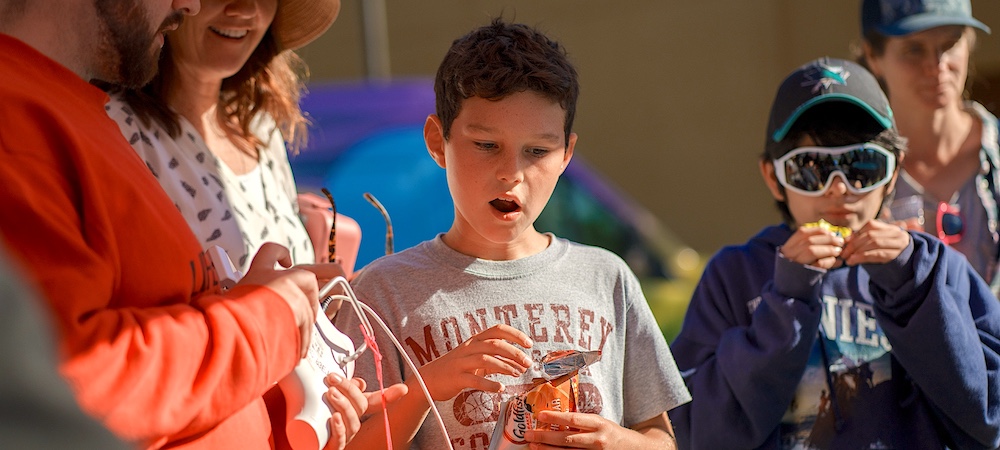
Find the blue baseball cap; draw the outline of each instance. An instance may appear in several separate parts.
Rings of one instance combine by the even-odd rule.
[[[780,143],[785,139],[797,120],[807,111],[818,105],[833,102],[841,102],[855,106],[858,114],[868,115],[884,128],[890,128],[895,126],[893,114],[888,100],[875,77],[866,69],[851,61],[834,58],[824,57],[812,61],[800,67],[788,76],[780,85],[773,101],[767,128],[766,152],[773,158],[780,157],[782,153]]]
[[[887,36],[901,36],[940,26],[953,25],[969,26],[977,28],[990,34],[990,28],[972,16],[970,0],[863,0],[861,13],[862,33],[867,34],[873,30]]]

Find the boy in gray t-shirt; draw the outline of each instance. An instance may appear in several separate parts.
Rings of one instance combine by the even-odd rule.
[[[352,282],[356,294],[382,317],[417,366],[444,421],[454,449],[487,449],[503,400],[527,390],[532,378],[542,376],[533,363],[549,352],[559,350],[602,350],[602,359],[580,373],[581,412],[540,412],[538,421],[570,426],[580,431],[527,431],[525,441],[569,448],[589,448],[600,443],[606,448],[676,448],[666,411],[691,400],[668,347],[653,318],[636,277],[620,258],[604,249],[576,244],[536,230],[533,225],[572,157],[577,136],[571,129],[579,89],[576,72],[561,46],[530,27],[496,20],[455,41],[439,67],[435,83],[436,113],[427,118],[424,134],[430,156],[445,170],[456,213],[451,230],[417,246],[371,263]],[[435,419],[424,421],[431,408],[394,346],[382,344],[384,383],[406,382],[410,393],[389,406],[388,415],[394,445],[428,449],[447,448]],[[370,358],[363,358],[356,364],[357,375],[373,383],[377,374]],[[353,315],[338,315],[336,326],[359,339],[357,321]],[[374,416],[363,424],[360,434],[384,433],[382,417]],[[377,330],[380,343],[388,342]]]

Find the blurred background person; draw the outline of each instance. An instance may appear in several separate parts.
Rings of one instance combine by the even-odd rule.
[[[88,450],[108,450],[129,448],[95,420],[81,411],[64,379],[59,376],[51,325],[42,317],[39,307],[41,300],[36,298],[38,294],[23,284],[24,276],[8,262],[5,247],[0,253],[0,360],[4,361],[7,370],[0,371],[0,441],[6,449],[46,449],[69,448]]]
[[[972,265],[997,294],[1000,284],[997,263],[1000,252],[1000,235],[998,231],[998,202],[1000,198],[1000,153],[998,149],[997,118],[979,103],[967,99],[967,82],[970,72],[970,56],[975,48],[978,30],[989,34],[990,28],[973,17],[969,0],[863,0],[861,11],[862,46],[859,58],[879,80],[889,99],[900,134],[908,139],[908,149],[895,193],[897,206],[917,196],[922,202],[922,230],[938,237],[966,255]],[[899,208],[894,208],[895,219],[904,221]]]

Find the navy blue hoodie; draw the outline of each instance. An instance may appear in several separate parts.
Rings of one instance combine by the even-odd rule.
[[[681,448],[708,449],[798,448],[805,449],[884,449],[997,448],[1000,440],[1000,304],[962,255],[925,233],[911,233],[911,242],[898,258],[885,264],[870,264],[826,270],[794,263],[781,257],[776,250],[793,234],[789,226],[768,226],[744,245],[723,248],[709,263],[695,291],[682,328],[671,349],[694,400],[669,412]]]

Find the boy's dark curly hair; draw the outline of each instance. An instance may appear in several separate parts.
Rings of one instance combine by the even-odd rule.
[[[491,100],[499,100],[517,92],[532,91],[558,102],[566,112],[565,125],[565,138],[568,143],[574,117],[579,88],[577,72],[571,64],[563,47],[534,28],[521,24],[506,23],[500,18],[495,18],[490,25],[481,27],[455,40],[440,65],[435,78],[436,113],[442,123],[444,139],[449,139],[451,125],[460,112],[463,100],[473,97],[478,97]]]

